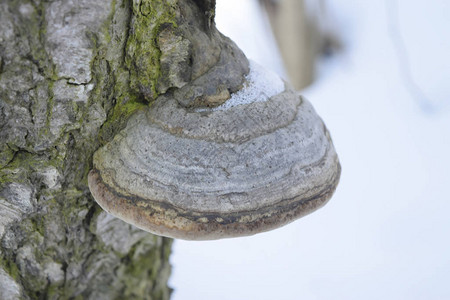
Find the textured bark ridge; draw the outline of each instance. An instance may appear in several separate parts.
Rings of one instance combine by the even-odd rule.
[[[87,186],[87,176],[94,151],[112,138],[123,125],[131,113],[144,106],[158,94],[174,88],[181,88],[196,70],[190,68],[189,56],[195,48],[176,34],[179,1],[113,0],[63,0],[47,2],[35,0],[3,0],[0,6],[0,299],[169,299],[170,291],[167,285],[170,269],[168,262],[171,240],[151,235],[106,214],[93,201]],[[200,1],[203,6],[213,11],[208,1]],[[207,24],[210,16],[205,14],[202,22]],[[168,59],[176,61],[173,65],[167,63]]]

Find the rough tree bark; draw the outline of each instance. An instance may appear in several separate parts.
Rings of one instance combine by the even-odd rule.
[[[167,283],[170,272],[169,257],[171,246],[171,240],[146,233],[106,214],[94,202],[86,185],[93,152],[108,141],[120,130],[131,113],[148,104],[167,89],[183,86],[183,71],[188,65],[177,59],[177,54],[187,50],[185,41],[170,33],[167,38],[167,28],[176,28],[180,18],[187,17],[179,12],[180,5],[194,7],[190,18],[204,19],[205,27],[209,26],[214,14],[214,0],[64,0],[50,1],[28,0],[3,0],[0,6],[0,299],[169,299],[170,293]],[[168,49],[162,54],[161,44]]]

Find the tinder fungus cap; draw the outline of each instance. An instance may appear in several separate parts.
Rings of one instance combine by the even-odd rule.
[[[164,236],[193,240],[204,240],[251,235],[279,227],[315,210],[325,204],[336,188],[340,174],[340,165],[327,129],[308,101],[286,86],[284,82],[274,74],[265,71],[252,62],[245,86],[222,105],[212,108],[202,108],[190,109],[180,106],[177,100],[168,96],[160,96],[151,107],[132,116],[123,130],[109,143],[97,151],[94,156],[94,167],[89,176],[89,187],[95,199],[103,209],[121,219],[147,231]]]

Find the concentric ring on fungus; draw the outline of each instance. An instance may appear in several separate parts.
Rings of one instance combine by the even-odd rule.
[[[252,62],[246,85],[225,102],[223,107],[194,109],[182,107],[176,100],[167,95],[160,96],[148,110],[138,112],[129,119],[126,127],[110,142],[94,154],[94,166],[89,175],[89,187],[95,199],[103,209],[121,219],[147,231],[160,235],[184,239],[197,240],[216,239],[249,235],[280,227],[323,206],[332,195],[339,181],[340,165],[327,129],[308,101],[286,86],[282,80],[268,73]],[[266,88],[269,83],[274,88]]]

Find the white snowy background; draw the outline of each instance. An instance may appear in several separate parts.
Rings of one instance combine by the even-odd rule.
[[[313,85],[302,92],[312,103],[329,128],[343,168],[340,184],[334,196],[325,207],[283,228],[250,237],[204,242],[175,241],[172,255],[173,273],[170,284],[174,289],[173,300],[233,299],[450,299],[450,1],[446,0],[358,0],[327,0],[328,15],[344,46],[342,52],[320,63],[318,78]],[[256,7],[256,0],[217,0],[217,24],[220,30],[237,42],[249,57],[284,76],[282,64],[264,18]]]

